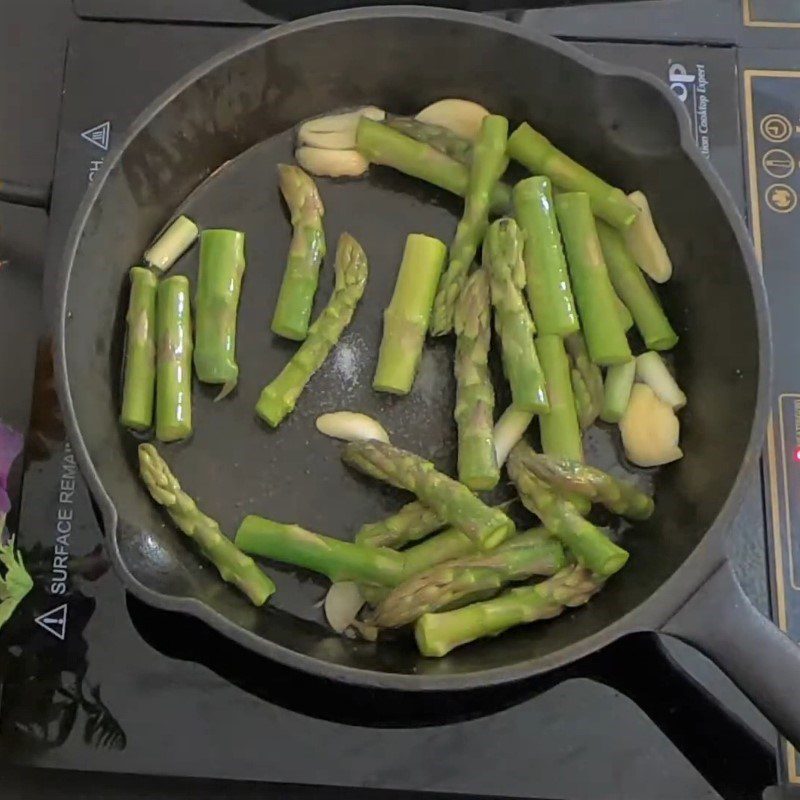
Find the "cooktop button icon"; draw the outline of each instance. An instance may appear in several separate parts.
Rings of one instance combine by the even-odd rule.
[[[783,142],[789,139],[793,132],[793,127],[788,118],[780,114],[769,114],[762,119],[760,123],[760,131],[762,136],[768,141],[778,143]]]
[[[787,178],[795,171],[795,162],[793,156],[785,150],[778,148],[774,148],[766,152],[762,159],[762,165],[764,169],[771,177],[778,178]]]
[[[765,195],[765,202],[770,209],[778,213],[789,213],[796,207],[798,199],[797,194],[793,188],[785,184],[773,184],[767,188]]]

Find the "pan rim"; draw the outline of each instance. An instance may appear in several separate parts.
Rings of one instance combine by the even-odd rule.
[[[715,570],[726,558],[723,535],[741,504],[746,479],[759,455],[766,428],[772,371],[770,325],[764,283],[745,222],[723,182],[696,146],[688,117],[676,96],[657,78],[640,69],[609,64],[547,34],[485,14],[441,8],[408,5],[391,7],[377,6],[323,13],[262,31],[226,49],[195,67],[165,90],[138,115],[108,157],[103,170],[82,199],[71,224],[57,279],[55,378],[69,439],[85,480],[102,513],[105,540],[118,576],[129,591],[141,601],[160,609],[188,614],[201,620],[226,637],[259,654],[307,673],[380,690],[443,691],[484,688],[524,679],[565,665],[596,651],[630,632],[659,629]],[[237,625],[199,599],[164,594],[145,586],[129,571],[119,549],[117,511],[94,466],[77,423],[66,363],[67,312],[68,289],[78,244],[93,206],[111,173],[132,141],[163,108],[199,79],[239,55],[291,34],[337,23],[378,18],[412,18],[447,21],[493,29],[514,36],[570,58],[593,73],[608,77],[627,77],[643,82],[666,98],[677,118],[680,146],[716,196],[734,234],[747,269],[755,307],[759,350],[756,402],[745,454],[727,497],[714,522],[682,564],[648,598],[608,626],[562,649],[510,665],[447,675],[420,675],[374,671],[322,661],[261,637]]]

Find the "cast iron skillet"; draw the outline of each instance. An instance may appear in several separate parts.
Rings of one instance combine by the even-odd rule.
[[[727,559],[724,536],[759,454],[767,408],[770,342],[764,290],[743,223],[718,178],[695,148],[685,116],[668,90],[644,73],[607,66],[558,41],[495,19],[452,11],[405,7],[333,13],[261,33],[193,71],[141,114],[80,207],[66,253],[58,321],[58,374],[61,397],[76,454],[102,513],[110,553],[129,591],[152,605],[195,615],[232,639],[264,655],[303,670],[354,684],[405,690],[465,689],[510,681],[562,666],[632,631],[657,629],[694,643],[719,663],[791,740],[800,745],[800,658],[794,644],[755,611],[740,590]],[[259,513],[346,538],[358,525],[397,508],[402,499],[342,467],[337,446],[314,432],[313,419],[321,412],[346,406],[379,416],[399,444],[429,456],[445,469],[453,467],[451,341],[429,344],[413,394],[403,399],[380,397],[369,386],[379,339],[381,311],[389,298],[405,235],[416,230],[450,239],[460,203],[421,183],[379,168],[366,181],[322,182],[330,250],[346,228],[363,244],[372,265],[366,294],[344,339],[304,394],[295,413],[275,432],[260,427],[252,412],[260,388],[281,367],[295,346],[271,337],[268,327],[290,234],[276,186],[275,163],[291,158],[292,126],[311,115],[368,102],[404,113],[445,96],[470,97],[515,121],[528,119],[567,151],[617,185],[646,191],[677,269],[661,294],[681,338],[674,364],[691,401],[681,416],[684,459],[651,476],[658,512],[625,537],[631,562],[589,606],[553,621],[463,648],[443,660],[425,660],[404,640],[376,645],[346,641],[328,632],[312,603],[324,595],[323,585],[304,574],[270,567],[280,589],[268,608],[255,610],[202,563],[154,505],[136,477],[135,438],[117,425],[127,268],[137,262],[150,238],[181,205],[204,226],[234,226],[247,232],[248,264],[239,321],[240,384],[235,395],[215,405],[210,387],[195,386],[195,434],[191,441],[162,448],[185,487],[231,534],[245,512]],[[603,466],[617,462],[615,433],[600,429],[589,442],[590,460]],[[332,277],[330,258],[323,271],[318,308],[329,292]],[[174,268],[195,277],[196,248]]]

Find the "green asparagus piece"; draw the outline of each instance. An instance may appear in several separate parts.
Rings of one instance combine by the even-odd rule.
[[[603,377],[600,368],[591,361],[585,340],[582,334],[579,332],[566,337],[565,344],[572,366],[572,381],[579,410],[588,402],[588,406],[584,412],[584,417],[581,421],[581,428],[588,428],[598,416],[603,406],[604,394]],[[583,395],[579,400],[578,396],[578,390]]]
[[[254,561],[239,550],[236,545],[223,535],[217,522],[201,512],[192,498],[182,489],[166,463],[152,444],[143,443],[138,446],[140,476],[153,499],[165,508],[170,517],[180,530],[195,541],[204,557],[214,564],[223,579],[239,588],[255,606],[262,606],[275,590],[275,584],[259,568]]]
[[[326,241],[323,226],[324,207],[314,180],[298,166],[278,164],[280,190],[289,210],[293,232],[283,278],[270,329],[276,334],[292,340],[303,341],[307,335],[313,302],[318,285],[320,266],[326,253]]]
[[[402,554],[385,548],[375,548],[343,541],[311,532],[295,524],[285,524],[249,514],[241,523],[235,537],[235,544],[247,553],[306,568],[325,575],[334,582],[351,581],[382,586],[394,586],[402,581],[404,561]]]
[[[174,264],[193,243],[198,236],[199,230],[196,224],[186,216],[179,216],[170,224],[153,244],[143,254],[144,261],[156,270],[158,274],[162,274],[169,270]]]
[[[356,306],[364,291],[368,270],[367,259],[361,247],[353,237],[344,232],[339,240],[334,267],[335,275],[334,289],[328,304],[311,326],[307,338],[277,377],[262,390],[256,409],[258,415],[274,428],[294,409],[297,400],[307,383],[324,361],[352,318]]]
[[[356,543],[376,547],[387,547],[393,549],[398,549],[408,543],[419,540],[444,527],[445,521],[436,513],[419,502],[415,501],[405,505],[397,512],[384,520],[363,525],[356,534],[355,539]]]
[[[454,610],[422,616],[416,623],[415,636],[420,652],[427,657],[442,657],[457,647],[484,637],[497,635],[512,627],[558,616],[567,607],[575,607],[585,604],[602,586],[602,580],[582,568],[573,565],[565,568],[552,577],[535,585],[514,588],[495,598]]]
[[[477,252],[487,227],[492,189],[497,183],[505,164],[505,152],[509,122],[503,116],[489,115],[483,120],[480,132],[474,146],[473,157],[469,170],[469,180],[462,217],[458,224],[450,250],[448,267],[442,277],[434,303],[431,321],[431,333],[437,337],[452,331],[455,303],[464,285],[468,272]]]
[[[583,329],[591,358],[595,364],[605,366],[628,361],[632,357],[624,328],[620,320],[613,289],[602,254],[587,193],[578,192],[557,195],[555,202],[556,213],[564,240],[567,258]]]
[[[405,395],[411,390],[419,364],[435,295],[447,254],[446,246],[438,239],[421,234],[410,234],[407,238],[403,256],[391,301],[384,313],[383,333],[373,385],[375,390]]]
[[[582,494],[594,503],[600,503],[614,513],[635,520],[644,520],[649,518],[654,510],[654,503],[651,497],[642,492],[632,484],[614,477],[594,467],[565,459],[556,458],[536,453],[528,448],[521,453],[522,464],[535,475],[557,490]]]
[[[616,227],[624,229],[631,225],[639,213],[639,208],[619,189],[613,187],[554,147],[552,143],[526,123],[522,123],[508,139],[508,154],[536,175],[545,175],[556,185],[569,191],[586,193],[591,202],[592,212]]]
[[[223,395],[229,393],[237,384],[239,369],[235,359],[237,312],[243,275],[245,269],[244,234],[233,230],[218,229],[202,231],[200,242],[200,261],[195,304],[195,336],[194,363],[196,374],[201,381],[214,384],[224,384]]]
[[[347,444],[342,452],[345,462],[365,474],[416,494],[419,500],[431,509],[449,524],[459,528],[482,548],[491,549],[499,544],[514,532],[514,524],[501,509],[488,507],[464,485],[437,471],[432,463],[416,455],[385,443],[374,441],[355,441]]]
[[[580,564],[598,575],[607,577],[621,569],[628,559],[629,554],[613,542],[599,529],[582,517],[572,503],[559,495],[546,483],[535,475],[526,464],[526,455],[531,452],[530,446],[521,441],[511,453],[507,465],[509,476],[516,487],[523,505],[537,515],[547,529],[570,549]]]
[[[518,409],[542,413],[548,410],[549,406],[544,377],[533,341],[534,327],[523,293],[525,282],[525,271],[523,257],[523,238],[519,228],[512,218],[503,218],[493,222],[487,233],[483,251],[483,259],[490,278],[492,301],[496,314],[495,323],[501,340],[503,367],[510,384],[513,404]]]
[[[634,325],[634,321],[630,311],[615,291],[614,298],[620,323],[626,332],[630,330]],[[597,222],[602,222],[601,220],[597,220]]]
[[[527,296],[538,332],[543,335],[556,334],[563,337],[579,330],[579,323],[561,238],[556,219],[550,180],[545,177],[532,177],[517,183],[513,191],[515,217],[523,231],[525,239],[524,256],[527,280]]]
[[[632,360],[623,364],[613,366],[608,368],[606,376],[604,392],[604,404],[600,415],[602,420],[609,423],[618,423],[622,418],[628,405],[635,377],[636,367],[636,360]]]
[[[160,282],[157,293],[157,371],[156,394],[156,437],[164,443],[188,437],[192,431],[191,377],[192,373],[192,329],[188,278],[181,275],[176,275]]]
[[[371,163],[388,166],[406,174],[423,180],[461,197],[466,197],[469,180],[469,168],[425,143],[419,142],[379,122],[361,116],[356,133],[356,149]],[[505,213],[511,206],[511,191],[508,185],[497,182],[491,193],[491,210],[496,213]]]
[[[540,428],[542,447],[546,454],[583,461],[582,437],[577,416],[569,364],[563,340],[557,335],[537,336],[536,347],[546,382],[550,406],[549,413],[540,416]]]
[[[137,430],[146,430],[152,426],[156,370],[156,305],[157,279],[151,271],[143,267],[133,267],[130,271],[130,296],[126,318],[127,330],[125,349],[125,362],[122,407],[119,420],[123,426]]]
[[[593,424],[598,415],[597,410],[593,404],[589,390],[583,376],[576,367],[571,366],[570,371],[571,382],[573,391],[578,419],[581,430],[585,431]]]
[[[460,136],[449,129],[439,125],[423,122],[412,117],[399,116],[387,114],[384,124],[417,141],[427,144],[456,161],[466,166],[470,165],[472,157],[472,142]]]
[[[487,490],[496,486],[500,475],[494,448],[493,431],[494,392],[488,367],[488,357],[491,335],[491,313],[488,278],[484,270],[478,270],[469,277],[456,304],[454,323],[457,337],[455,354],[456,402],[454,415],[458,430],[458,479],[472,490]]]
[[[536,575],[552,576],[567,565],[562,545],[549,534],[521,533],[491,552],[449,560],[416,575],[394,588],[380,604],[370,619],[370,623],[382,628],[397,628],[412,622],[424,614],[463,605],[495,594],[507,583],[525,580]]]
[[[626,304],[647,347],[652,350],[669,350],[677,344],[678,336],[670,324],[656,296],[650,287],[644,275],[629,253],[622,235],[615,229],[602,222],[597,223],[597,232],[610,279],[620,299]]]

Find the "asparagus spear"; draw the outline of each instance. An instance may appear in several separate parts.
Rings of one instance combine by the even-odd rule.
[[[590,392],[582,374],[576,367],[570,366],[570,375],[573,392],[575,399],[575,406],[580,427],[582,431],[588,429],[594,422],[598,415],[596,407],[593,404]]]
[[[566,559],[562,545],[548,534],[524,533],[514,537],[493,551],[447,561],[418,574],[394,588],[380,604],[370,619],[370,623],[382,628],[397,628],[412,622],[425,614],[466,604],[496,594],[505,584],[526,579],[536,575],[553,575],[566,566]]]
[[[589,427],[598,416],[603,406],[604,394],[603,378],[600,368],[591,361],[585,340],[582,333],[578,332],[569,336],[565,340],[565,345],[572,363],[573,388],[576,394],[576,399],[579,410],[588,403],[581,424],[583,428]],[[578,390],[582,391],[583,397],[578,401]]]
[[[523,241],[520,229],[513,219],[503,218],[493,222],[488,231],[484,245],[484,261],[490,277],[492,301],[496,314],[496,327],[501,339],[503,367],[510,384],[513,404],[516,408],[540,413],[548,410],[549,406],[545,381],[533,341],[534,326],[522,292],[525,282],[525,271],[523,257]]]
[[[366,256],[357,241],[345,232],[339,239],[334,267],[335,275],[334,289],[328,304],[311,326],[307,338],[277,377],[262,390],[256,409],[257,414],[274,428],[294,409],[297,400],[309,380],[320,367],[350,321],[365,288],[368,269]]]
[[[452,331],[455,303],[464,285],[468,272],[477,252],[487,227],[492,187],[496,185],[505,166],[505,152],[509,122],[503,116],[489,115],[483,120],[478,138],[475,143],[469,171],[469,179],[462,218],[458,224],[450,252],[448,267],[442,277],[434,303],[431,322],[431,333],[437,337]]]
[[[622,418],[628,405],[635,377],[636,367],[636,361],[633,359],[626,363],[609,367],[606,376],[604,391],[604,404],[600,415],[602,420],[609,423],[618,423]]]
[[[561,229],[583,329],[591,358],[595,364],[606,366],[630,360],[631,354],[624,328],[620,320],[613,289],[602,254],[587,193],[577,192],[557,195],[555,202],[556,212]]]
[[[616,227],[623,229],[631,225],[639,213],[639,208],[619,189],[613,187],[554,147],[552,143],[526,123],[522,123],[508,139],[508,154],[535,174],[548,176],[558,187],[574,192],[585,192],[590,200],[592,209],[595,214]]]
[[[217,229],[202,231],[200,246],[200,262],[195,304],[195,333],[194,366],[198,377],[203,383],[224,384],[222,395],[229,393],[237,383],[239,370],[235,358],[237,311],[245,266],[244,245],[244,233],[232,230]]]
[[[574,565],[565,568],[552,577],[533,586],[527,586],[511,589],[498,597],[451,611],[424,615],[416,623],[415,636],[420,652],[428,657],[442,657],[457,647],[483,637],[495,636],[514,626],[558,616],[567,607],[575,607],[585,604],[602,586],[602,580],[580,567]]]
[[[223,580],[236,586],[257,606],[262,605],[275,590],[275,585],[259,568],[252,559],[243,554],[236,545],[223,535],[218,524],[200,511],[192,498],[183,491],[166,463],[152,444],[143,443],[138,446],[140,476],[153,499],[164,507],[177,527],[196,542],[203,556],[216,566]]]
[[[318,283],[320,266],[326,253],[326,243],[322,220],[324,213],[324,207],[314,180],[302,168],[292,165],[278,164],[280,190],[289,210],[293,232],[281,287],[272,320],[271,329],[276,334],[292,340],[303,341],[307,336],[311,312]]]
[[[614,296],[614,300],[620,322],[623,328],[627,332],[634,326],[634,321],[630,311],[615,291]],[[600,220],[596,220],[596,222],[603,222]]]
[[[668,320],[656,296],[650,288],[644,275],[629,253],[622,236],[618,231],[599,220],[597,227],[597,233],[612,284],[619,297],[627,306],[648,348],[652,350],[669,350],[677,343],[678,337]]]
[[[334,582],[349,581],[386,586],[393,586],[403,581],[403,555],[387,548],[375,548],[343,541],[311,532],[297,525],[279,523],[256,515],[248,515],[241,523],[235,537],[235,544],[245,552],[306,568],[324,574]]]
[[[397,512],[384,520],[363,525],[356,534],[355,539],[356,543],[376,547],[385,547],[397,549],[410,542],[418,540],[444,527],[445,521],[436,513],[419,502],[415,501],[405,505]]]
[[[125,363],[122,406],[119,420],[123,426],[137,430],[147,430],[152,424],[155,385],[156,359],[156,305],[157,279],[151,271],[143,267],[133,267],[130,271],[130,298],[126,317],[127,331],[125,347]]]
[[[540,416],[540,428],[542,447],[546,454],[583,461],[582,438],[577,416],[569,364],[563,341],[558,335],[537,336],[536,347],[546,381],[550,407],[549,413]]]
[[[198,236],[199,230],[196,224],[186,216],[179,216],[167,227],[155,243],[146,250],[143,256],[145,262],[151,266],[161,274],[169,270],[177,260],[192,244]]]
[[[526,454],[530,454],[530,446],[521,441],[511,453],[507,465],[509,476],[516,487],[523,505],[538,516],[547,529],[572,551],[579,563],[596,574],[607,577],[621,569],[630,555],[613,542],[599,529],[583,518],[572,503],[560,496],[526,466]]]
[[[443,242],[435,238],[421,234],[410,234],[407,238],[403,256],[391,301],[384,313],[384,325],[377,366],[373,383],[374,390],[407,395],[413,384],[420,360],[435,294],[446,258],[447,250]]]
[[[457,337],[455,357],[456,401],[454,416],[458,427],[458,479],[473,491],[492,489],[500,479],[493,441],[493,423],[494,393],[488,368],[488,357],[491,335],[491,314],[488,277],[482,269],[469,276],[456,305],[454,323]]]
[[[550,179],[541,176],[525,179],[516,184],[513,191],[515,217],[523,231],[525,239],[524,256],[527,280],[527,294],[534,321],[541,335],[557,334],[563,337],[579,330],[579,323],[560,235],[555,215]]]
[[[192,352],[191,317],[188,279],[180,274],[161,281],[157,294],[157,371],[156,394],[156,436],[162,443],[187,438],[192,433],[191,382]]]
[[[556,458],[536,453],[528,448],[521,452],[521,460],[525,468],[557,490],[578,493],[596,503],[600,503],[614,513],[635,520],[644,520],[649,518],[654,510],[653,500],[630,483],[613,477],[599,469],[578,462]]]
[[[440,125],[424,122],[411,117],[399,116],[388,114],[385,120],[386,125],[419,142],[427,144],[465,166],[470,166],[473,146],[471,141]]]
[[[415,493],[420,501],[430,508],[448,523],[459,528],[481,547],[488,550],[496,546],[515,532],[513,523],[501,509],[488,507],[462,484],[437,471],[432,463],[416,455],[385,443],[374,441],[348,443],[342,452],[345,462],[362,472],[392,485]]]

